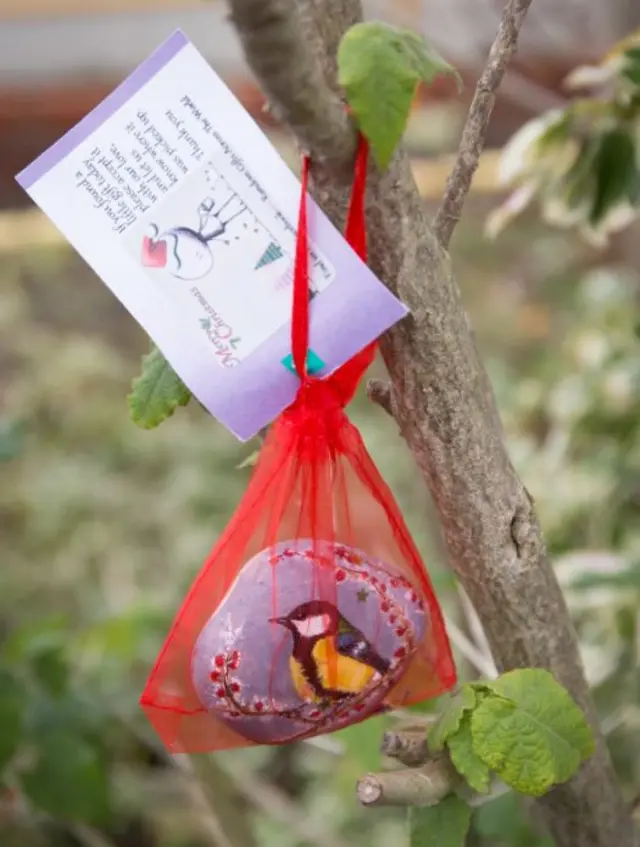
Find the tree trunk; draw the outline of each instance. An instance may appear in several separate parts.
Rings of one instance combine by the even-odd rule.
[[[596,735],[597,750],[572,781],[555,789],[536,804],[559,847],[640,847],[640,838],[626,807],[599,727],[579,656],[575,632],[548,557],[530,497],[517,476],[507,455],[493,395],[479,357],[448,255],[431,228],[410,171],[407,156],[400,149],[387,173],[371,172],[368,209],[371,269],[411,308],[411,315],[387,333],[380,345],[391,380],[391,410],[431,492],[443,530],[450,561],[483,622],[497,665],[502,671],[529,666],[547,668],[584,709]],[[335,90],[335,52],[344,31],[361,17],[360,0],[231,0],[232,15],[251,64],[274,108],[312,155],[315,199],[339,227],[343,221],[355,137]]]

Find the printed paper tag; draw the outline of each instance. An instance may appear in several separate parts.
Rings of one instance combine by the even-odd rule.
[[[21,173],[16,178],[154,340],[186,385],[206,408],[242,441],[254,436],[294,399],[298,383],[290,362],[290,326],[293,260],[300,184],[270,142],[182,32],[178,31],[88,116]],[[311,282],[310,355],[316,375],[329,374],[407,313],[405,305],[395,298],[359,259],[319,208],[310,200]]]

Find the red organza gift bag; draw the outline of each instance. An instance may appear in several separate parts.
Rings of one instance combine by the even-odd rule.
[[[390,491],[367,452],[360,435],[344,412],[376,350],[372,344],[323,381],[309,377],[306,370],[309,307],[306,196],[308,161],[304,163],[293,294],[292,354],[301,382],[297,399],[272,425],[245,496],[184,601],[140,700],[153,726],[171,752],[199,752],[255,744],[279,744],[338,729],[384,709],[438,696],[455,684],[455,669],[439,606],[423,564]],[[367,144],[361,141],[346,231],[347,241],[365,258],[364,197],[367,163]]]

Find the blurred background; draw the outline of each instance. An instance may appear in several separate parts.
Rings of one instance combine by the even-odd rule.
[[[167,757],[138,709],[138,695],[181,598],[244,491],[250,470],[241,466],[257,445],[241,445],[193,403],[154,431],[141,431],[130,421],[125,398],[149,339],[22,193],[13,176],[91,109],[179,25],[187,33],[295,167],[289,139],[262,113],[262,97],[250,77],[222,1],[150,0],[0,0],[0,843],[5,847],[334,847],[403,845],[406,827],[401,810],[362,810],[352,791],[359,774],[380,767],[380,733],[397,719],[389,715],[314,741],[280,748],[257,748],[191,759]],[[596,248],[570,229],[545,225],[534,207],[491,242],[484,236],[485,219],[506,197],[498,179],[498,150],[526,120],[568,103],[562,80],[577,65],[591,63],[640,23],[640,7],[631,0],[535,0],[524,29],[520,52],[500,94],[484,158],[452,247],[457,274],[503,414],[511,454],[536,504],[579,633],[585,665],[624,791],[630,799],[640,793],[640,408],[639,227],[635,219]],[[370,0],[366,14],[421,31],[461,71],[467,85],[461,98],[447,81],[418,97],[406,139],[426,205],[435,211],[477,75],[495,32],[503,0]],[[392,487],[429,565],[448,620],[463,679],[491,672],[491,664],[477,619],[446,565],[426,491],[392,422],[360,396],[351,409],[374,458]],[[550,847],[530,824],[512,794],[506,794],[476,813],[469,843],[478,847]]]

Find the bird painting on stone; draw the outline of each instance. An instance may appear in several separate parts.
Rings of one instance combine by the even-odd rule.
[[[271,619],[288,630],[292,637],[292,648],[289,664],[293,685],[301,699],[312,702],[324,703],[341,700],[362,692],[377,676],[382,678],[390,668],[390,662],[379,654],[359,629],[349,622],[334,604],[325,600],[314,600],[298,605],[288,615]]]

